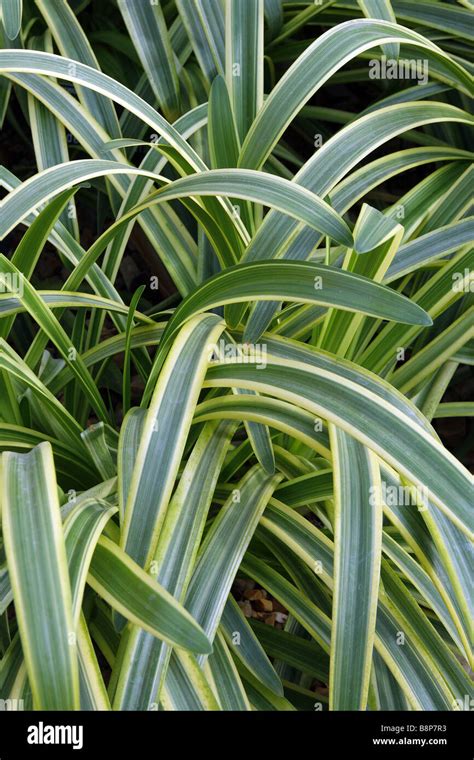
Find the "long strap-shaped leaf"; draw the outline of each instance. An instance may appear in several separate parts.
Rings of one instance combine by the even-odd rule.
[[[79,244],[70,234],[61,222],[57,222],[55,227],[50,236],[50,242],[58,248],[68,259],[74,266],[84,256],[85,252]],[[108,297],[120,303],[121,299],[116,290],[104,274],[101,268],[95,265],[91,269],[88,277],[92,286],[97,294]],[[13,190],[21,184],[19,180],[13,175],[5,170],[4,167],[0,167],[0,185],[9,191]],[[27,225],[31,225],[34,221],[35,215],[31,214],[23,221]],[[48,207],[37,215],[44,214],[46,217],[49,213],[49,203]],[[122,318],[122,330],[126,320]],[[120,324],[120,318],[118,318],[118,324]]]
[[[366,17],[368,18],[381,19],[396,23],[396,19],[390,0],[358,0],[358,4]],[[384,53],[388,58],[398,58],[399,54],[399,44],[389,43],[382,46]]]
[[[90,498],[83,500],[69,512],[64,523],[64,531],[72,596],[73,615],[74,625],[78,626],[81,611],[83,594],[91,560],[98,540],[107,522],[118,509],[105,502]]]
[[[427,573],[420,564],[388,534],[385,530],[382,540],[382,547],[384,552],[400,569],[406,578],[418,589],[420,593],[437,615],[457,646],[462,650],[462,644],[445,603],[440,593]]]
[[[77,652],[72,611],[72,603],[64,539],[62,529],[52,451],[50,443],[42,443],[29,454],[7,453],[3,455],[3,531],[19,629],[31,688],[36,709],[74,710],[79,708],[79,686]]]
[[[201,554],[189,585],[186,597],[186,607],[203,628],[209,639],[213,639],[235,575],[263,511],[274,488],[281,476],[269,476],[258,464],[245,477],[235,493],[231,495],[214,522],[201,549]],[[173,688],[173,683],[177,677],[176,670],[178,664],[172,656],[165,683],[164,698]],[[171,566],[173,586],[179,590],[185,578],[180,578],[180,567]],[[160,655],[166,657],[166,651],[156,651],[150,661],[158,671],[157,677],[163,666],[160,662]],[[142,655],[153,655],[148,642],[142,639]],[[160,576],[166,581],[167,564],[164,562]],[[174,546],[165,540],[164,548],[169,552],[173,550]],[[127,689],[133,694],[133,679]],[[132,653],[139,642],[135,637],[135,647],[131,646]],[[156,676],[155,681],[155,691],[158,685]],[[180,583],[176,587],[176,579]]]
[[[74,447],[79,445],[81,452],[85,453],[85,448],[80,436],[81,431],[80,426],[77,422],[21,358],[4,340],[0,337],[0,368],[6,370],[11,376],[16,378],[27,387],[31,389],[33,393],[47,408],[50,415],[51,427],[56,437],[66,441]]]
[[[98,539],[106,523],[117,509],[105,502],[81,496],[80,501],[69,510],[64,525],[64,536],[71,586],[73,621],[78,650],[80,697],[81,709],[110,709],[110,705],[86,624],[81,612],[82,598],[91,559]]]
[[[452,253],[460,249],[464,244],[469,244],[474,236],[474,217],[471,216],[452,223],[420,236],[401,246],[395,259],[390,266],[383,280],[387,283],[417,269],[421,266],[436,260],[446,254]]]
[[[110,703],[105,686],[87,624],[82,615],[79,622],[78,636],[79,673],[80,679],[80,696],[81,710],[110,710]]]
[[[333,608],[332,621],[329,706],[334,710],[364,710],[367,704],[377,608],[380,565],[382,522],[382,510],[380,488],[380,473],[376,458],[366,448],[335,426],[329,425],[333,456],[334,476],[334,539],[335,543]]]
[[[88,582],[97,593],[122,615],[126,617],[132,622],[165,641],[193,652],[209,654],[212,649],[209,640],[195,620],[162,586],[155,581],[112,541],[104,536],[98,540],[89,569]]]
[[[272,493],[282,476],[278,475],[270,476],[257,464],[246,474],[219,513],[204,541],[186,596],[186,607],[200,622],[206,632],[212,637],[217,628],[233,581],[241,560],[253,535],[254,531]]]
[[[11,51],[13,57],[7,59],[2,55],[10,51],[0,51],[0,73],[29,73],[56,76],[94,90],[120,104],[147,123],[153,131],[165,138],[192,167],[198,171],[206,170],[207,166],[176,129],[169,124],[158,112],[141,98],[122,84],[94,69],[75,60],[37,51],[17,51]],[[239,219],[235,215],[231,203],[225,199],[222,204],[230,218],[234,220],[234,224],[245,233]]]
[[[62,55],[81,62],[100,71],[97,59],[87,37],[80,24],[74,12],[69,5],[66,0],[37,0],[37,5],[42,13]],[[121,133],[118,119],[112,101],[86,88],[78,87],[79,97],[84,103],[95,120],[104,127],[113,137],[119,137]]]
[[[161,700],[165,710],[182,711],[217,711],[221,709],[214,693],[206,677],[193,656],[182,650],[175,650],[171,656],[171,665],[168,678],[162,693]],[[156,701],[152,707],[157,708]]]
[[[454,85],[468,93],[471,85],[468,73],[439,48],[424,37],[408,29],[389,22],[369,20],[362,20],[343,23],[321,35],[293,64],[272,91],[254,122],[243,145],[239,164],[245,167],[260,168],[292,119],[309,98],[346,62],[364,51],[382,44],[398,42],[416,47],[425,53],[425,57],[430,53],[442,64],[446,75]]]
[[[28,92],[27,98],[30,123],[37,167],[41,170],[59,163],[69,160],[67,134],[64,124],[42,103]],[[75,240],[79,240],[79,232],[76,207],[73,198],[68,202],[68,208],[61,216],[61,221]],[[33,38],[29,43],[29,48],[52,51],[52,39],[49,31],[42,36]]]
[[[474,307],[471,307],[456,320],[451,323],[447,328],[408,360],[403,366],[390,375],[390,381],[404,393],[412,392],[417,385],[428,376],[431,375],[466,343],[474,337]]]
[[[343,382],[348,381],[355,383],[363,388],[367,388],[371,392],[379,396],[381,401],[386,402],[398,409],[410,418],[414,424],[419,426],[433,436],[437,437],[434,430],[429,422],[415,405],[390,385],[387,381],[349,361],[336,357],[328,352],[288,339],[268,333],[265,336],[265,343],[268,353],[282,359],[301,362],[311,367],[337,374]],[[228,399],[220,399],[224,403],[228,403]],[[323,454],[326,458],[330,458],[330,454]]]
[[[8,77],[25,89],[42,103],[46,103],[54,116],[60,120],[90,155],[95,158],[101,158],[104,151],[103,144],[109,142],[109,135],[97,124],[89,120],[88,113],[77,100],[64,89],[48,79],[31,74],[9,74]],[[191,236],[185,228],[176,228],[177,218],[171,209],[151,209],[140,216],[139,222],[151,243],[155,247],[180,290],[185,293],[194,286],[195,279],[193,255],[194,244]],[[111,175],[110,182],[120,195],[126,194],[125,202],[127,207],[135,205],[133,198],[138,192],[138,199],[146,189],[146,178],[137,177],[141,184],[129,180],[126,175]],[[202,127],[202,107],[197,114],[193,111],[178,121],[174,126],[180,133],[183,127],[187,135]],[[126,162],[124,154],[118,150],[111,150],[113,157],[120,162]],[[71,240],[61,231],[62,251],[66,243],[71,247]],[[98,275],[105,279],[110,270],[107,265],[104,273],[98,269]],[[146,169],[150,156],[146,156],[140,167]],[[168,230],[164,219],[175,220]],[[81,253],[81,249],[72,238],[72,243]],[[116,266],[116,256],[111,263],[112,268]],[[67,247],[64,254],[72,256]],[[153,154],[157,155],[157,150],[152,150]]]
[[[392,290],[361,276],[335,268],[310,262],[291,262],[277,260],[265,262],[257,262],[235,265],[209,279],[184,301],[174,313],[168,325],[165,341],[170,339],[179,325],[194,314],[222,305],[241,302],[245,300],[283,300],[332,306],[350,311],[356,311],[387,319],[418,324],[430,324],[430,320],[418,308],[414,309],[409,300]]]
[[[411,102],[385,107],[357,118],[330,138],[303,166],[296,174],[293,181],[311,190],[321,197],[325,197],[344,176],[359,162],[378,147],[397,135],[425,124],[446,121],[472,123],[472,117],[465,111],[449,104],[426,101],[424,102]],[[248,259],[277,257],[288,247],[288,243],[298,232],[298,225],[294,220],[282,218],[279,214],[270,212],[245,253]],[[346,210],[348,203],[347,195],[357,192],[357,183],[352,186],[348,179],[349,187],[343,192],[344,185],[330,196],[333,204],[339,212]],[[380,163],[389,162],[389,156],[384,156]]]
[[[2,15],[2,20],[4,28],[8,38],[11,40],[15,40],[20,32],[21,27],[23,4],[23,0],[3,0],[0,4]]]
[[[120,523],[122,524],[124,519],[127,500],[137,452],[139,447],[144,423],[146,416],[146,410],[134,408],[127,413],[122,423],[120,432],[117,456],[118,489],[119,501],[119,509]]]
[[[416,2],[401,0],[394,0],[394,10],[398,18],[437,29],[439,29],[444,33],[448,32],[465,39],[472,40],[474,36],[470,26],[472,18],[470,14],[470,6],[466,3],[461,3],[467,7],[461,8],[457,5],[451,8],[449,3],[438,3],[434,6],[429,2]]]
[[[183,601],[195,561],[207,515],[224,457],[236,424],[225,421],[206,425],[203,429],[188,460],[167,511],[158,542],[152,566],[154,576],[178,601]],[[171,649],[139,628],[134,628],[129,634],[113,673],[113,701],[115,709],[147,709],[156,701],[160,685],[166,670]],[[123,481],[122,492],[128,489],[129,472],[133,467],[139,444],[134,428],[141,432],[140,410],[127,416],[127,430],[121,445],[121,459],[125,458],[125,449],[132,464],[123,466],[119,478]]]
[[[239,484],[238,489],[231,495],[215,520],[201,548],[199,557],[186,594],[186,607],[200,623],[210,638],[214,639],[229,592],[242,558],[252,537],[261,515],[276,485],[280,479],[281,475],[269,476],[258,464],[250,470]],[[174,667],[171,659],[165,684],[174,679]],[[199,660],[202,665],[202,655]]]
[[[472,480],[468,472],[434,437],[423,430],[397,409],[366,389],[362,389],[350,381],[343,381],[335,374],[322,370],[317,370],[299,362],[271,357],[264,371],[259,371],[253,365],[230,363],[209,368],[205,384],[212,387],[242,387],[268,394],[290,401],[315,414],[335,423],[377,453],[415,484],[427,489],[436,503],[461,530],[468,534],[473,529],[471,512]]]
[[[400,622],[401,630],[406,631],[424,652],[426,659],[431,659],[435,668],[441,673],[456,699],[462,703],[464,696],[471,689],[471,680],[462,665],[424,614],[417,603],[385,559],[383,560],[381,577],[384,588],[395,616]],[[454,699],[451,708],[455,708]]]
[[[129,555],[143,567],[147,567],[153,557],[159,532],[174,485],[194,411],[208,364],[209,355],[224,327],[222,320],[215,315],[208,314],[199,316],[185,325],[175,342],[159,377],[143,427],[140,446],[130,484],[121,539],[121,545]]]
[[[45,332],[56,346],[70,366],[82,386],[84,391],[97,413],[103,421],[108,421],[109,416],[101,396],[87,369],[68,336],[54,315],[29,282],[21,273],[4,255],[0,253],[0,274],[6,274],[18,279],[20,291],[18,297],[28,312]]]
[[[428,500],[415,491],[413,498],[408,500],[412,506],[410,510],[405,507],[407,499],[394,499],[392,494],[404,485],[402,479],[393,475],[387,468],[383,468],[383,479],[385,486],[384,511],[390,521],[394,524],[420,564],[430,576],[434,584],[440,593],[457,630],[468,661],[472,660],[472,655],[470,621],[472,617],[472,600],[469,561],[471,542],[467,536],[462,534],[454,524]]]
[[[390,263],[396,254],[403,235],[403,227],[397,224],[373,208],[364,204],[361,211],[355,227],[355,236],[365,239],[365,248],[370,250],[370,255],[360,256],[353,251],[347,253],[342,266],[343,269],[380,283]],[[352,314],[332,309],[326,314],[318,344],[322,348],[341,356],[347,355],[355,336],[359,334],[364,323],[364,318],[362,314]]]
[[[132,112],[150,126],[153,131],[165,137],[167,141],[185,156],[197,170],[202,170],[207,168],[198,155],[172,126],[151,106],[125,86],[99,71],[76,60],[42,52],[34,51],[0,51],[0,72],[22,72],[57,77],[67,80],[91,89],[107,97]]]
[[[283,689],[280,680],[276,673],[259,641],[232,595],[229,595],[221,619],[220,629],[227,643],[232,649],[234,657],[241,661],[246,670],[252,673],[264,686],[277,695],[283,696]]]
[[[343,245],[351,245],[352,236],[346,223],[335,213],[331,207],[317,196],[309,193],[294,183],[275,175],[244,169],[217,169],[181,178],[160,191],[162,200],[194,195],[203,196],[229,196],[264,204],[275,208],[284,213],[295,217],[312,227],[328,234]]]
[[[379,710],[396,711],[407,711],[409,707],[406,697],[392,673],[378,652],[374,652],[374,667],[372,679],[376,701]]]
[[[28,451],[44,441],[49,441],[53,449],[57,475],[60,483],[65,483],[79,490],[90,485],[96,481],[96,475],[90,470],[90,462],[73,446],[49,436],[44,433],[29,429],[19,425],[1,422],[0,427],[0,451],[8,451],[14,449]],[[3,416],[4,408],[0,401],[0,409]]]
[[[115,174],[134,175],[144,176],[150,179],[159,179],[159,175],[154,174],[117,161],[107,161],[99,159],[83,159],[81,160],[59,164],[44,170],[18,186],[0,202],[2,213],[0,228],[0,238],[5,235],[36,208],[67,188],[74,184],[101,176],[111,176]]]
[[[217,74],[223,74],[224,66],[224,23],[223,4],[218,0],[177,0],[176,4],[194,52],[203,74],[210,83]]]
[[[73,293],[63,290],[55,291],[37,291],[37,293],[48,307],[53,308],[62,307],[96,309],[106,310],[119,313],[126,315],[129,311],[128,307],[123,304],[99,296],[76,292],[77,293]],[[20,299],[14,296],[2,293],[0,296],[0,313],[2,318],[19,313],[26,310]],[[152,320],[139,313],[134,312],[134,316],[139,320],[150,324],[154,324]]]
[[[59,217],[65,205],[70,199],[75,191],[70,189],[54,199],[32,223],[11,257],[11,261],[26,277],[30,278],[43,247]],[[14,322],[14,318],[0,320],[0,334],[2,338],[7,338]]]
[[[461,248],[459,252],[447,260],[424,284],[417,292],[412,295],[412,299],[428,312],[433,319],[444,311],[453,303],[462,297],[465,290],[469,290],[473,275],[471,270],[474,260],[474,250]],[[374,372],[380,372],[388,365],[395,364],[397,347],[408,347],[419,333],[418,329],[392,323],[383,327],[369,344],[357,356],[358,363]]]
[[[244,139],[255,117],[263,103],[263,18],[264,4],[263,0],[255,0],[251,4],[245,0],[226,0],[225,28],[226,32],[226,80],[232,103],[240,139]]]
[[[119,0],[118,4],[133,43],[163,112],[165,116],[169,121],[173,122],[179,114],[180,103],[179,90],[179,82],[177,74],[169,35],[161,6],[157,3],[138,3],[134,0]]]
[[[308,190],[283,178],[271,174],[239,169],[220,169],[204,171],[176,180],[148,199],[148,204],[195,196],[229,196],[262,203],[292,216],[347,246],[352,246],[352,236],[347,225],[330,206]],[[139,175],[162,182],[169,182],[165,178],[155,173],[116,162],[91,159],[62,164],[42,172],[21,185],[1,202],[2,220],[0,227],[0,236],[4,236],[29,213],[42,203],[72,184],[96,177],[117,174]],[[123,224],[129,218],[127,214],[120,220]],[[147,203],[135,209],[146,210]]]
[[[426,101],[422,103],[411,102],[387,107],[356,119],[329,139],[306,163],[293,179],[322,197],[331,192],[332,206],[341,214],[360,197],[359,193],[373,170],[376,177],[380,169],[386,164],[389,177],[391,158],[386,156],[373,163],[373,167],[364,167],[351,175],[332,191],[333,186],[359,161],[378,146],[396,135],[423,124],[447,120],[472,122],[472,118],[465,112],[450,105]],[[282,257],[304,259],[318,242],[317,236],[313,235],[307,243],[304,236],[310,231],[302,229],[299,223],[274,211],[270,211],[249,244],[244,255],[244,260],[251,260]],[[257,323],[260,318],[265,326],[275,311],[275,306],[257,303],[253,317]],[[383,181],[383,175],[377,179]]]
[[[419,644],[411,630],[400,630],[400,610],[381,589],[377,614],[375,645],[402,688],[414,709],[451,709],[454,695],[449,689],[442,673],[433,663],[426,650],[419,652]],[[330,620],[303,592],[265,562],[248,553],[242,565],[242,569],[278,599],[325,650],[329,652]],[[310,563],[311,567],[321,560],[318,550]],[[451,655],[450,667],[455,666]],[[456,677],[460,677],[458,667]]]
[[[241,711],[252,710],[249,701],[232,656],[230,648],[219,629],[215,635],[213,652],[208,658],[204,669],[223,710],[230,711]]]

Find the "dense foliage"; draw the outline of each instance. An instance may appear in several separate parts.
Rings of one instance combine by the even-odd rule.
[[[404,0],[99,0],[2,0],[0,68],[0,187],[0,483],[0,698],[7,709],[163,710],[468,710],[471,703],[470,555],[472,488],[465,436],[474,405],[465,398],[473,362],[473,219],[469,214],[471,72],[469,3]],[[456,418],[464,432],[446,447],[439,419]]]

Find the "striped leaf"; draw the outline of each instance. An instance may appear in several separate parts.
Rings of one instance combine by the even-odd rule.
[[[335,473],[334,492],[334,538],[335,544],[333,610],[332,619],[330,684],[329,705],[332,710],[365,710],[367,705],[377,610],[382,526],[382,513],[380,475],[376,458],[362,446],[343,432],[331,425],[330,432]]]
[[[79,708],[79,680],[76,638],[74,630],[72,601],[67,564],[64,534],[62,530],[53,457],[50,443],[42,443],[29,454],[3,453],[2,523],[10,576],[23,651],[35,708],[42,710],[73,710]]]

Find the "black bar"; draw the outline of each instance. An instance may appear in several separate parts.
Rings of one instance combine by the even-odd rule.
[[[209,753],[220,757],[252,755],[280,758],[286,750],[292,758],[300,754],[332,760],[338,757],[392,757],[403,756],[425,758],[448,757],[457,760],[474,757],[469,748],[469,739],[472,734],[472,712],[350,712],[295,712],[203,713],[139,712],[93,713],[4,711],[0,715],[0,760],[15,760],[20,757],[95,757],[101,749],[123,758],[130,752],[133,760],[148,754],[153,757],[168,757],[176,752],[191,751],[195,756]],[[50,739],[68,743],[49,744]]]

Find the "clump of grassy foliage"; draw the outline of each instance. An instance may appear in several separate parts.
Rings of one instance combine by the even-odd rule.
[[[472,531],[472,479],[464,464],[439,440],[436,418],[472,418],[473,403],[447,395],[473,364],[472,230],[466,190],[470,171],[468,98],[471,91],[468,5],[448,2],[300,2],[276,0],[103,0],[93,4],[85,0],[1,0],[0,115],[3,121],[0,218],[0,507],[0,698],[27,708],[79,710],[326,710],[468,709],[469,702],[469,554]],[[268,594],[259,614],[237,596],[243,582]]]

